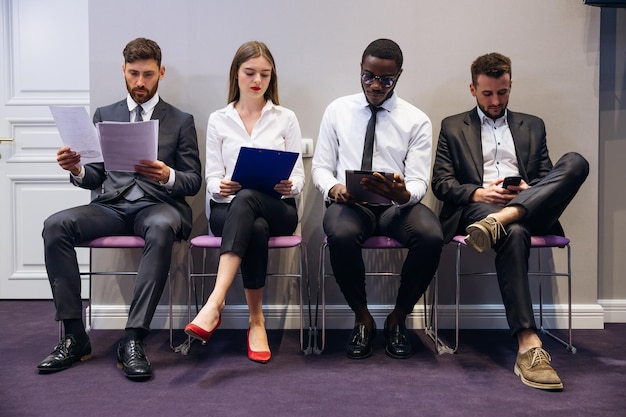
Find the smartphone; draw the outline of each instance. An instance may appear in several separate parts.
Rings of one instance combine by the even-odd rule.
[[[505,177],[503,182],[502,185],[503,188],[508,188],[508,186],[519,186],[521,182],[522,178],[521,176],[508,176],[510,177]]]

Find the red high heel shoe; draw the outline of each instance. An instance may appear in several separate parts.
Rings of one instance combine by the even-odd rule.
[[[248,356],[248,358],[252,361],[264,364],[268,362],[271,358],[271,351],[267,350],[268,351],[255,351],[251,350],[249,337],[250,333],[250,329],[248,329],[247,334]]]
[[[206,344],[213,334],[217,328],[221,325],[222,319],[220,314],[218,321],[215,327],[210,331],[208,331],[192,323],[187,324],[184,329],[184,332],[191,337],[200,340],[204,344]]]

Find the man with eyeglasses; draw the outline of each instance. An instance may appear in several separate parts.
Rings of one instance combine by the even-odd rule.
[[[432,140],[432,125],[427,115],[395,94],[394,90],[402,72],[403,56],[400,47],[391,39],[378,39],[368,45],[363,54],[360,67],[362,93],[338,98],[328,106],[323,116],[312,165],[312,180],[324,196],[327,207],[324,215],[323,226],[327,238],[333,272],[346,301],[355,314],[355,322],[347,346],[347,357],[360,360],[371,355],[376,334],[376,324],[368,308],[365,284],[365,270],[361,246],[370,236],[381,235],[391,237],[409,249],[402,268],[400,285],[393,311],[385,318],[386,355],[401,359],[411,357],[412,347],[406,329],[406,318],[427,288],[437,268],[443,243],[441,227],[435,214],[420,202],[427,190],[430,175]],[[373,172],[360,180],[360,186],[380,198],[363,201],[347,190],[347,171]]]

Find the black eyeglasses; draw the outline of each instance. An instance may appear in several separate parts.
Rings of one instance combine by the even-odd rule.
[[[371,73],[367,72],[363,72],[361,75],[362,80],[365,84],[369,85],[373,84],[377,79],[381,86],[385,88],[390,88],[396,80],[397,75],[393,76],[377,76]]]

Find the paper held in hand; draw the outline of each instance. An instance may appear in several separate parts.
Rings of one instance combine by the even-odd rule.
[[[116,122],[108,121],[100,122],[94,125],[84,107],[60,106],[49,106],[64,145],[81,155],[80,165],[96,162],[104,162],[107,171],[119,171],[134,172],[140,160],[156,161],[158,157],[158,134],[159,124],[158,120],[152,120],[132,123],[128,122]]]
[[[94,162],[102,162],[103,160],[100,144],[97,131],[85,108],[81,107],[49,106],[52,115],[64,145],[69,147],[80,155],[82,165]]]
[[[106,170],[111,171],[118,171],[135,172],[135,165],[140,165],[140,160],[157,161],[158,147],[158,133],[159,125],[158,120],[149,120],[135,123],[103,121],[96,124],[98,130],[103,157]]]

